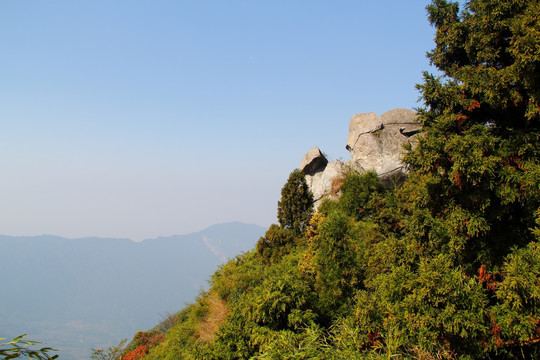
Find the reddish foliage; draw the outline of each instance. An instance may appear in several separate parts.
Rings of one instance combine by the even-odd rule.
[[[502,330],[500,326],[493,322],[491,324],[491,331],[490,329],[491,334],[494,338],[495,339],[494,342],[497,347],[500,347],[503,343],[500,336],[501,330]]]
[[[370,347],[374,346],[378,346],[379,344],[380,335],[377,329],[375,329],[375,330],[367,334],[369,340],[366,346]]]
[[[479,268],[478,273],[478,278],[481,283],[486,286],[486,288],[492,291],[496,291],[496,284],[499,282],[495,275],[492,273],[487,272],[487,268],[484,264]]]
[[[165,334],[149,332],[140,331],[135,335],[134,340],[137,344],[146,345],[147,345],[151,348],[157,345],[162,342],[165,338]]]
[[[476,100],[474,100],[470,106],[468,108],[469,111],[471,111],[475,109],[480,107],[480,103]]]
[[[140,345],[132,351],[126,353],[122,358],[122,360],[137,360],[142,358],[146,355],[147,351],[147,345]]]
[[[462,190],[461,178],[461,174],[456,172],[453,176],[455,181],[456,187],[457,185],[459,189]]]
[[[467,116],[463,114],[459,113],[456,118],[457,122],[458,127],[459,125],[460,130],[463,130],[462,127],[463,124],[467,118]]]

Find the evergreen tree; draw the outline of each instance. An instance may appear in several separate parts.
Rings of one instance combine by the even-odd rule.
[[[410,167],[410,179],[397,194],[402,215],[401,224],[405,230],[401,242],[408,253],[396,254],[397,261],[387,274],[381,274],[374,282],[377,303],[385,313],[399,310],[390,323],[400,329],[392,340],[404,346],[417,348],[432,354],[440,349],[454,355],[479,357],[490,352],[504,358],[519,354],[528,358],[538,357],[540,338],[540,319],[538,315],[540,272],[538,261],[540,254],[534,229],[537,212],[540,206],[540,48],[539,1],[497,0],[472,0],[466,3],[464,11],[460,12],[458,4],[440,0],[435,0],[428,8],[430,22],[436,27],[435,49],[427,56],[443,75],[439,77],[426,73],[420,89],[426,106],[418,111],[424,133],[417,146],[404,158]],[[427,290],[432,279],[439,279],[432,290]],[[427,293],[439,296],[430,295],[424,299],[417,295]]]
[[[289,229],[293,230],[296,234],[301,234],[306,227],[313,212],[313,196],[307,185],[303,171],[296,169],[290,175],[286,183],[281,191],[281,199],[278,203],[278,221],[283,228]]]
[[[540,48],[539,1],[503,0],[473,0],[467,3],[464,11],[460,13],[458,3],[436,0],[428,7],[429,19],[436,29],[436,47],[428,56],[431,61],[444,75],[439,78],[425,72],[423,84],[419,86],[426,108],[420,110],[419,115],[423,125],[424,135],[415,150],[410,152],[406,158],[413,174],[409,187],[419,186],[425,188],[409,192],[418,194],[415,199],[405,198],[418,215],[413,222],[417,233],[425,241],[437,237],[436,250],[455,251],[463,265],[469,264],[478,269],[482,264],[498,267],[511,247],[524,245],[533,240],[534,214],[540,203]],[[434,236],[435,223],[443,224],[438,234]],[[419,193],[426,195],[420,200]]]

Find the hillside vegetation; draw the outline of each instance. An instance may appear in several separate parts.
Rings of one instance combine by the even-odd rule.
[[[338,201],[325,201],[314,214],[311,205],[312,198],[299,171],[295,170],[283,188],[278,210],[279,224],[272,225],[254,249],[226,263],[212,276],[210,288],[193,303],[151,331],[138,333],[124,352],[122,359],[260,359],[477,359],[540,358],[540,72],[540,6],[538,0],[472,0],[461,13],[456,3],[436,0],[428,7],[429,19],[436,29],[436,48],[427,56],[443,75],[439,77],[426,73],[419,88],[425,106],[417,111],[424,133],[415,149],[408,148],[403,160],[409,166],[409,178],[402,186],[384,187],[376,174],[351,172],[344,177]]]

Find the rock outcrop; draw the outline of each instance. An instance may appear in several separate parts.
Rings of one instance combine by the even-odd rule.
[[[339,194],[339,188],[346,173],[351,170],[362,172],[373,170],[384,180],[406,177],[406,171],[401,161],[404,144],[409,143],[414,146],[422,126],[416,119],[416,114],[413,110],[401,109],[395,109],[378,116],[374,113],[357,114],[351,117],[346,147],[351,154],[351,160],[346,162],[336,161],[329,162],[317,146],[313,147],[303,158],[300,169],[304,171],[308,185],[314,196],[316,209],[324,197],[337,198]]]
[[[335,161],[329,162],[319,149],[318,147],[313,147],[303,158],[300,168],[305,174],[306,181],[313,195],[315,203],[315,208],[317,208],[323,197],[327,196],[331,198],[336,198],[339,190],[340,182],[348,170],[350,165],[340,161]]]
[[[319,170],[324,168],[328,162],[326,158],[317,146],[315,146],[307,152],[304,156],[301,163],[300,168],[305,174],[311,174],[316,172]]]
[[[403,145],[409,142],[413,145],[417,142],[417,135],[420,131],[421,126],[416,120],[416,114],[414,111],[405,109],[395,109],[385,113],[379,117],[374,113],[358,114],[351,118],[346,148],[350,151],[352,160],[361,171],[373,170],[382,177],[386,177],[395,175],[403,171],[403,165],[401,161],[401,155],[403,151]]]

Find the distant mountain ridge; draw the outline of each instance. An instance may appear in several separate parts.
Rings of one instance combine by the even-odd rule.
[[[245,251],[252,249],[259,237],[264,234],[265,228],[256,225],[234,222],[215,225],[196,233],[163,237],[136,242],[126,239],[87,238],[71,239],[48,235],[27,237],[0,235],[0,247],[2,251],[0,263],[0,275],[3,292],[0,301],[0,337],[10,337],[26,333],[33,339],[47,342],[48,346],[59,348],[62,359],[88,359],[90,348],[112,345],[111,340],[115,341],[130,336],[136,331],[150,328],[169,312],[173,312],[195,297],[206,284],[209,277],[223,261]]]

